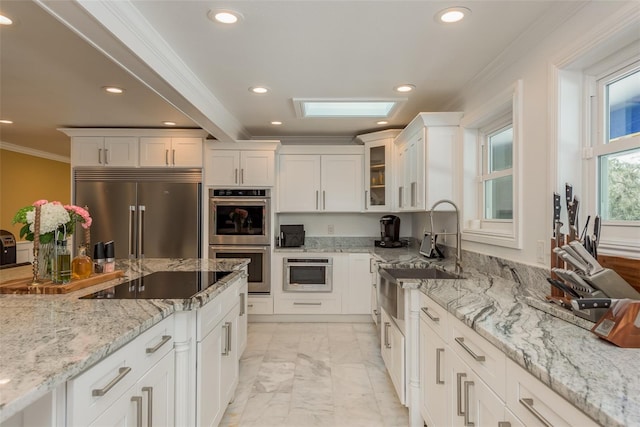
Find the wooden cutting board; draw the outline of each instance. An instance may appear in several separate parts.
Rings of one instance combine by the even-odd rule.
[[[124,271],[117,270],[113,272],[98,274],[92,274],[89,278],[73,280],[67,284],[55,284],[49,280],[39,284],[32,285],[32,277],[9,280],[4,282],[0,282],[0,294],[63,294],[75,291],[124,276]]]

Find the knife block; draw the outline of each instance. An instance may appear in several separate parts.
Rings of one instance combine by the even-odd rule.
[[[552,251],[557,247],[556,242],[556,238],[551,238],[550,265],[550,269],[557,268],[565,268],[565,264],[563,260]],[[551,293],[549,294],[553,297],[565,297],[565,293],[558,289],[553,286],[550,286]],[[565,245],[565,237],[561,233],[557,241],[559,242],[559,246]],[[560,280],[555,273],[551,272],[551,276],[553,279]]]
[[[640,301],[625,299],[614,302],[604,315],[591,330],[595,335],[616,345],[623,348],[640,348]]]

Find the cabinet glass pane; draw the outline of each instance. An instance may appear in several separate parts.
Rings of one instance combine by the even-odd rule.
[[[512,175],[502,177],[485,181],[485,219],[513,219]]]
[[[385,146],[379,146],[370,148],[370,166],[369,164],[370,172],[370,195],[369,206],[381,206],[386,204],[385,195],[385,166],[386,162],[385,155]]]

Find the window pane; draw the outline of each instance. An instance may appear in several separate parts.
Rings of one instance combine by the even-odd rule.
[[[599,157],[599,213],[604,220],[640,221],[640,148],[627,151],[616,153]]]
[[[488,172],[490,173],[507,169],[512,168],[513,129],[510,125],[509,127],[501,130],[489,136],[488,142],[489,144],[489,165]]]
[[[503,177],[485,181],[485,219],[513,219],[513,180],[511,175]]]
[[[609,128],[609,141],[624,136],[640,132],[640,70],[633,73],[606,86],[607,88],[607,105]]]

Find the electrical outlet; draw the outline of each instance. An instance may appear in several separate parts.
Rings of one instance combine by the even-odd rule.
[[[333,235],[335,232],[335,228],[333,224],[329,224],[331,225],[328,225],[328,233],[329,235]]]
[[[536,246],[536,256],[537,262],[542,263],[542,265],[545,261],[544,256],[545,246],[545,242],[542,240],[538,240]]]

